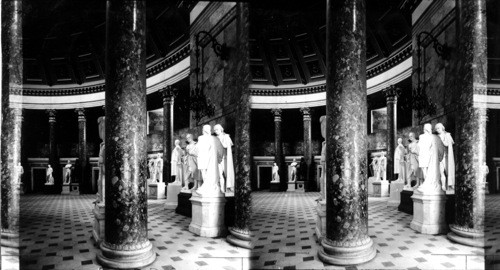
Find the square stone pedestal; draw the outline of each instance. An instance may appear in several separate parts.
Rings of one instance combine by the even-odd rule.
[[[445,214],[446,196],[444,193],[426,194],[416,189],[412,197],[414,206],[413,220],[410,225],[411,228],[423,234],[442,234],[448,232],[448,227],[445,220]]]
[[[318,200],[316,208],[317,215],[315,232],[316,234],[317,240],[320,244],[326,234],[326,201],[324,200]]]
[[[282,191],[281,188],[281,183],[279,182],[271,182],[270,185],[270,192],[278,192]]]
[[[92,236],[98,245],[104,240],[105,224],[105,207],[104,203],[97,203],[99,204],[95,204],[95,206],[93,210],[94,218],[94,223],[93,227]]]
[[[70,194],[73,195],[80,195],[79,187],[79,183],[71,183],[70,186]]]
[[[164,199],[165,197],[165,184],[164,182],[161,182],[157,183],[152,183],[148,184],[148,199]]]
[[[296,190],[295,186],[295,182],[288,182],[288,187],[287,192],[292,192]]]
[[[296,181],[296,191],[299,192],[305,192],[305,188],[304,181]]]
[[[175,210],[176,213],[187,217],[191,217],[192,215],[192,207],[190,199],[193,193],[189,192],[179,192],[177,198],[178,196],[178,201],[177,206]]]
[[[221,196],[213,197],[201,197],[198,193],[194,192],[191,198],[192,210],[192,220],[189,226],[189,231],[203,237],[218,237],[223,236],[226,232],[225,221],[224,216],[226,199],[223,194]]]
[[[400,203],[401,199],[401,190],[402,192],[404,186],[404,182],[401,180],[397,180],[390,183],[390,197],[388,203],[387,201],[387,206],[390,207],[398,207]]]
[[[373,196],[374,189],[373,188],[373,182],[375,182],[375,177],[371,176],[373,177],[369,177],[367,183],[368,181],[368,196]]]
[[[389,197],[389,183],[387,180],[383,180],[381,181],[377,181],[373,182],[373,196],[376,197]]]
[[[397,210],[408,214],[413,215],[413,202],[412,198],[411,198],[413,194],[413,190],[402,190],[400,194],[400,203]]]
[[[176,209],[176,208],[178,204],[178,194],[179,194],[182,187],[181,183],[177,183],[173,182],[175,183],[169,183],[167,186],[167,200],[165,204],[165,209]]]
[[[62,189],[62,190],[61,194],[63,195],[67,195],[71,194],[70,189],[70,184],[63,184]]]

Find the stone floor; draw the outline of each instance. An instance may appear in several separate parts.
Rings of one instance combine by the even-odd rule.
[[[21,269],[82,269],[102,269],[96,261],[96,255],[98,251],[91,237],[91,233],[93,225],[92,204],[96,195],[67,196],[55,195],[26,195],[21,197],[21,243],[20,253]],[[148,235],[154,246],[158,259],[151,265],[144,268],[149,270],[188,269],[247,269],[249,254],[247,250],[232,246],[226,242],[224,237],[215,239],[199,237],[188,231],[188,227],[191,219],[177,214],[172,210],[164,210],[165,200],[148,200],[148,207],[149,220],[148,227]]]
[[[372,261],[360,265],[348,267],[336,267],[323,264],[318,258],[317,254],[319,246],[316,242],[314,230],[316,221],[315,204],[320,193],[282,193],[254,192],[253,197],[254,212],[253,225],[253,230],[257,237],[255,248],[252,252],[251,263],[252,268],[261,269],[500,269],[500,195],[488,195],[486,206],[486,235],[487,245],[486,250],[464,246],[450,242],[445,235],[424,235],[416,232],[409,227],[412,216],[398,211],[395,207],[387,208],[387,198],[369,198],[369,234],[374,242],[378,254]],[[486,267],[484,257],[485,250],[488,257]]]

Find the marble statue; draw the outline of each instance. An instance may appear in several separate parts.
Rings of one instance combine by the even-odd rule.
[[[49,163],[47,170],[46,168],[46,181],[45,185],[54,185],[54,179],[52,173],[53,173],[53,169]]]
[[[489,173],[489,168],[486,163],[485,161],[480,167],[480,170],[481,176],[480,176],[484,184],[485,194],[489,194],[489,189],[487,180],[487,176]]]
[[[438,190],[442,192],[440,168],[440,163],[444,156],[445,149],[444,145],[441,140],[437,135],[432,134],[432,125],[428,123],[424,125],[424,133],[419,136],[419,166],[421,169],[424,177],[424,181],[417,190],[424,191],[424,190],[428,191],[437,192]]]
[[[386,174],[387,166],[387,157],[385,156],[385,152],[382,152],[380,157],[379,158],[378,164],[379,170],[379,177],[381,177],[383,181],[386,181],[387,179],[387,172]]]
[[[184,151],[180,146],[180,140],[175,140],[174,143],[175,146],[172,152],[171,159],[171,175],[176,177],[175,178],[175,183],[180,184],[183,178],[183,162]]]
[[[454,142],[452,138],[450,133],[445,131],[445,127],[440,123],[435,125],[435,129],[442,142],[445,147],[444,159],[440,163],[440,169],[442,186],[444,191],[449,190],[454,190],[455,180],[455,167],[453,146]]]
[[[98,128],[99,136],[102,141],[100,144],[99,156],[98,161],[99,172],[98,183],[97,203],[104,203],[105,195],[105,117],[99,117],[97,121],[98,121]]]
[[[224,152],[223,161],[219,165],[220,175],[221,173],[220,180],[220,185],[223,192],[234,192],[234,182],[235,178],[233,158],[232,149],[233,143],[229,135],[225,133],[223,127],[219,124],[214,125],[214,130],[221,143],[224,148]]]
[[[406,183],[406,162],[405,158],[407,154],[407,150],[406,149],[402,143],[403,142],[402,138],[398,138],[397,143],[398,144],[395,150],[394,159],[394,172],[398,174],[398,180],[405,181]]]
[[[71,165],[70,160],[68,160],[67,163],[64,168],[64,184],[70,184],[71,182],[71,177],[72,163]]]
[[[295,157],[290,165],[291,169],[290,176],[290,182],[295,182],[297,179],[297,163]]]
[[[163,178],[163,163],[162,154],[160,153],[158,153],[157,158],[156,158],[154,163],[155,171],[155,176],[156,182],[161,182]]]
[[[196,142],[193,139],[193,134],[187,134],[186,137],[187,143],[186,150],[186,154],[184,157],[185,170],[184,177],[184,185],[180,191],[187,192],[189,191],[189,184],[191,181],[194,185],[191,190],[196,190],[201,184],[202,179],[201,177],[201,173],[198,168],[197,162],[198,154],[198,150]]]
[[[320,183],[320,187],[321,195],[320,199],[325,199],[326,197],[326,145],[326,115],[322,115],[319,120],[321,126],[321,134],[324,140],[323,139],[321,150],[321,155],[320,162],[322,170],[321,169]]]
[[[279,183],[280,179],[279,174],[279,168],[276,163],[273,163],[272,172],[272,181],[270,182],[275,183]]]
[[[149,177],[149,182],[153,183],[156,182],[155,176],[156,178],[155,171],[155,166],[154,164],[155,160],[151,158],[148,163]]]
[[[24,170],[23,167],[20,162],[14,167],[15,176],[16,174],[17,183],[19,183],[19,185],[22,181],[22,175],[24,174]]]
[[[211,135],[211,125],[203,125],[203,134],[199,136],[197,145],[198,149],[198,169],[201,171],[203,183],[197,190],[198,193],[205,196],[212,195],[217,195],[221,192],[219,178],[220,178],[219,165],[223,160],[223,151],[224,149],[220,141],[217,137]]]
[[[414,132],[409,132],[409,141],[407,157],[407,162],[408,160],[407,167],[408,165],[407,172],[407,176],[408,180],[405,189],[411,189],[411,182],[414,178],[416,182],[416,188],[421,184],[421,172],[419,166],[419,150],[418,141],[415,136]]]
[[[380,180],[381,176],[380,175],[380,170],[379,157],[375,156],[372,158],[372,162],[369,164],[373,167],[372,168],[374,175],[376,181]]]

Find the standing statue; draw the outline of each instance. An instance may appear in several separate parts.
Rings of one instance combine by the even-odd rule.
[[[156,158],[154,163],[155,171],[155,176],[156,182],[161,182],[163,178],[163,163],[162,154],[160,153],[158,153],[157,158]]]
[[[424,178],[424,182],[418,189],[421,191],[427,190],[436,192],[438,190],[442,192],[442,188],[440,178],[440,163],[444,156],[445,147],[440,138],[436,135],[432,134],[432,125],[428,123],[424,125],[424,133],[419,136],[419,165],[422,171]]]
[[[291,169],[290,176],[290,182],[295,182],[297,179],[297,163],[295,157],[290,165]]]
[[[175,178],[175,183],[180,184],[183,178],[183,165],[182,160],[183,162],[184,151],[180,146],[180,140],[175,140],[175,143],[174,141],[175,146],[172,152],[171,159],[171,175],[176,177]]]
[[[181,191],[187,192],[189,189],[189,182],[193,182],[195,184],[191,190],[196,190],[201,184],[202,179],[201,177],[201,173],[198,168],[198,164],[197,160],[198,156],[198,151],[196,142],[193,139],[193,134],[187,134],[186,137],[187,143],[186,149],[185,162],[184,160],[185,166],[184,185]]]
[[[406,163],[405,158],[407,154],[407,149],[403,146],[402,142],[403,142],[402,138],[398,138],[397,143],[398,144],[395,150],[394,159],[394,172],[398,174],[398,180],[403,181],[405,181],[405,185],[406,183]]]
[[[319,118],[321,130],[321,134],[324,140],[323,140],[322,144],[321,153],[320,164],[322,169],[321,171],[321,175],[319,179],[320,181],[320,190],[321,192],[320,199],[326,199],[326,115],[324,115]]]
[[[99,156],[98,161],[99,172],[98,183],[98,190],[96,203],[100,203],[100,202],[104,203],[105,195],[105,140],[105,117],[99,117],[97,121],[98,121],[98,128],[99,136],[102,141],[100,144]]]
[[[275,183],[279,183],[280,179],[279,174],[279,168],[276,163],[273,163],[272,172],[272,181],[270,182]]]
[[[219,165],[219,169],[221,174],[220,179],[220,185],[223,192],[234,192],[234,182],[235,178],[233,158],[232,149],[233,143],[229,135],[225,133],[223,127],[219,124],[214,125],[214,130],[221,143],[224,148],[224,152],[223,161]]]
[[[45,185],[54,185],[54,179],[52,173],[53,173],[53,169],[49,163],[47,170],[46,168],[46,181]]]
[[[489,194],[489,189],[487,180],[487,176],[489,172],[489,169],[486,163],[485,161],[480,167],[480,170],[481,176],[480,176],[484,184],[484,186],[485,194]]]
[[[220,176],[219,165],[223,160],[224,149],[220,141],[217,137],[211,135],[211,125],[203,125],[203,134],[199,136],[197,145],[198,149],[198,168],[201,172],[203,180],[202,186],[197,189],[197,193],[204,195],[214,195],[221,192],[219,180]]]
[[[379,158],[378,156],[374,156],[372,159],[372,162],[369,164],[372,166],[373,174],[374,172],[375,181],[379,181],[381,177],[380,172],[380,165]]]
[[[70,184],[71,182],[71,177],[72,163],[71,165],[70,160],[68,160],[67,163],[64,168],[64,184]]]
[[[387,167],[387,159],[385,155],[385,152],[382,152],[380,157],[379,158],[379,163],[378,161],[379,167],[379,177],[381,177],[383,181],[387,181],[387,175],[386,171]]]
[[[452,138],[450,133],[445,131],[445,127],[440,123],[435,125],[435,129],[442,142],[445,147],[444,159],[440,163],[440,169],[442,186],[444,191],[449,190],[454,190],[455,182],[455,167],[453,146],[454,142]]]
[[[17,183],[20,184],[21,184],[22,180],[22,175],[24,174],[24,170],[23,167],[20,162],[14,167],[15,176],[16,174]]]
[[[156,182],[155,176],[156,178],[155,171],[155,160],[152,158],[151,158],[148,163],[149,177],[149,182],[152,183]]]
[[[418,141],[415,136],[414,132],[410,132],[409,135],[409,141],[407,158],[409,167],[407,176],[409,179],[406,186],[405,185],[405,189],[410,189],[411,187],[411,182],[414,178],[416,182],[416,187],[418,187],[421,183],[421,177],[419,165],[419,150]]]

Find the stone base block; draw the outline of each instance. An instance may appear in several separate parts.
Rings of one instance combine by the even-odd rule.
[[[383,181],[379,181],[373,182],[373,196],[376,197],[389,197],[389,182],[386,180],[381,180]]]
[[[175,183],[168,184],[167,187],[167,200],[165,204],[165,209],[176,209],[176,208],[178,204],[178,194],[179,194],[182,187],[180,183],[178,184],[174,182]]]
[[[375,180],[377,179],[373,176],[371,177],[369,177],[367,183],[368,181],[368,194],[369,196],[373,196],[373,182],[377,181]]]
[[[191,197],[192,211],[192,220],[189,226],[189,231],[194,233],[203,237],[218,237],[223,236],[226,232],[226,228],[224,222],[225,203],[226,201],[225,197],[221,196],[213,197],[202,197],[195,194]]]
[[[270,185],[270,192],[278,192],[282,191],[281,187],[281,183],[277,182],[275,183],[271,182]]]
[[[448,231],[448,227],[445,221],[445,214],[446,196],[444,193],[430,194],[426,194],[416,190],[411,198],[413,199],[413,207],[414,211],[413,215],[413,219],[410,225],[411,228],[423,234],[432,234],[432,235],[445,233]]]
[[[324,238],[321,243],[322,246],[319,251],[318,254],[319,259],[325,263],[335,265],[355,265],[367,262],[373,259],[376,255],[376,250],[373,246],[373,242],[370,237],[367,243],[359,246],[352,247],[336,246],[332,245],[328,239]]]
[[[288,182],[288,187],[287,192],[292,192],[296,190],[295,186],[295,182]]]
[[[161,182],[157,183],[152,183],[148,184],[148,199],[165,199],[165,183]]]
[[[19,233],[17,232],[12,231],[8,230],[3,230],[2,228],[1,235],[1,239],[0,244],[2,247],[19,248]]]
[[[395,207],[399,206],[401,199],[401,190],[402,192],[404,186],[404,182],[399,180],[391,182],[390,185],[390,197],[388,203],[387,201],[387,206],[390,207]]]
[[[105,206],[102,202],[101,204],[95,204],[95,206],[93,210],[94,218],[94,223],[93,227],[92,236],[97,244],[100,245],[103,240],[104,240],[105,224]]]
[[[413,215],[413,201],[411,197],[413,194],[413,190],[402,190],[400,194],[400,203],[398,207],[399,212],[400,211],[408,214]]]
[[[299,192],[305,192],[305,188],[304,181],[296,181],[296,191]]]
[[[62,190],[61,194],[63,195],[67,195],[71,194],[70,187],[70,185],[68,184],[63,184],[62,189]]]
[[[253,244],[251,240],[252,236],[249,231],[244,231],[234,228],[230,227],[228,230],[230,234],[227,236],[226,241],[231,244],[233,245],[251,250],[253,248]]]
[[[178,203],[175,211],[176,213],[187,217],[191,217],[192,215],[192,207],[190,199],[192,197],[192,193],[188,193],[180,192],[178,195]]]
[[[318,202],[316,208],[317,215],[315,232],[318,241],[320,244],[326,234],[326,201],[324,200],[318,200]]]
[[[73,195],[80,195],[79,184],[80,183],[71,183],[70,186],[70,194]]]
[[[108,247],[105,242],[101,243],[100,248],[102,252],[97,254],[97,260],[100,264],[106,268],[119,269],[124,269],[141,268],[151,264],[155,261],[156,257],[156,253],[154,252],[152,244],[148,241],[144,246],[144,247],[131,250],[116,250]]]
[[[462,228],[453,224],[452,223],[449,227],[451,231],[447,234],[447,238],[452,241],[463,245],[477,247],[485,247],[484,232],[478,230]]]

